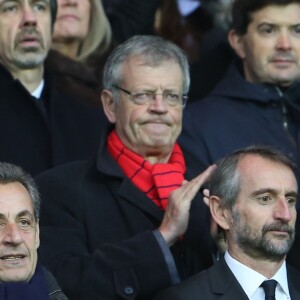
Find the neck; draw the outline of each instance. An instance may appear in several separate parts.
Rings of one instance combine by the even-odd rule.
[[[145,160],[149,162],[149,163],[153,165],[157,163],[168,163],[169,159],[170,159],[171,153],[169,153],[166,155],[163,154],[159,156],[147,156],[145,157],[144,155]]]
[[[238,261],[243,264],[257,272],[261,274],[267,278],[272,278],[280,268],[285,260],[285,256],[281,259],[276,260],[274,259],[269,258],[269,259],[264,256],[260,258],[261,257],[253,257],[248,255],[247,253],[243,252],[239,249],[239,251],[229,246],[228,250],[231,256]]]
[[[45,67],[41,66],[35,69],[21,70],[13,70],[11,71],[12,75],[15,79],[18,79],[27,90],[31,93],[38,87],[42,80],[44,73],[44,68]]]
[[[168,163],[172,153],[173,149],[173,146],[170,150],[170,148],[166,149],[133,149],[131,150],[137,153],[141,156],[147,161],[151,164],[153,165],[157,163]]]
[[[52,48],[57,51],[70,58],[76,60],[78,53],[80,44],[79,41],[75,40],[71,41],[68,42],[68,43],[61,41],[63,42],[57,41],[53,41]]]

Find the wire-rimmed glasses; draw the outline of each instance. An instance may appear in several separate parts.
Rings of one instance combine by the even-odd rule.
[[[161,94],[157,93],[153,91],[149,91],[131,92],[127,90],[116,85],[113,86],[113,87],[125,93],[130,96],[130,100],[134,103],[138,105],[142,105],[153,102],[155,99],[157,95],[161,95],[163,99],[163,101],[169,105],[170,106],[185,106],[188,98],[188,96],[184,94],[183,95],[175,93],[171,91],[165,91]]]

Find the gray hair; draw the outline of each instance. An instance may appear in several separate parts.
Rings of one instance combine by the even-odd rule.
[[[38,190],[36,185],[33,179],[29,174],[25,172],[18,166],[5,162],[0,162],[0,184],[5,184],[17,182],[22,184],[25,187],[31,198],[34,211],[34,216],[36,221],[39,218],[40,214],[40,198]]]
[[[141,56],[149,66],[159,66],[159,64],[165,61],[174,61],[180,66],[183,76],[183,93],[187,95],[190,84],[190,78],[188,61],[184,52],[177,46],[173,43],[157,36],[146,36],[138,35],[129,39],[114,49],[107,61],[104,68],[103,79],[103,86],[105,89],[112,90],[116,99],[119,99],[113,86],[118,85],[122,82],[121,71],[122,66],[130,56]]]
[[[214,195],[220,197],[224,206],[231,209],[234,205],[240,191],[240,184],[241,180],[239,171],[238,170],[238,164],[241,159],[247,155],[256,155],[261,157],[281,164],[286,166],[295,172],[296,168],[296,164],[288,157],[278,150],[271,147],[267,146],[254,145],[249,147],[237,150],[236,151],[217,162],[217,168],[213,173],[210,179],[209,184],[210,195]]]

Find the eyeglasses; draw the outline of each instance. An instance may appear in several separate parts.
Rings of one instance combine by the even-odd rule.
[[[161,94],[157,94],[157,93],[151,91],[131,92],[118,86],[114,85],[113,87],[129,95],[132,102],[138,105],[142,105],[153,102],[154,101],[157,95],[161,95],[163,99],[163,101],[169,105],[170,106],[185,106],[187,101],[188,97],[187,95],[181,95],[174,93],[170,91],[165,91]]]

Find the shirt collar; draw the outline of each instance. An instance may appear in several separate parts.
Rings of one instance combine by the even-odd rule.
[[[278,283],[286,295],[289,295],[288,283],[287,278],[286,262],[284,261],[280,268],[272,278],[268,278],[250,268],[234,259],[230,254],[226,251],[224,258],[228,266],[240,284],[250,300],[252,296],[257,290],[263,281],[270,279],[275,279]]]
[[[44,87],[44,79],[42,79],[42,80],[38,86],[31,94],[31,95],[37,99],[39,99],[41,97],[42,91]]]

